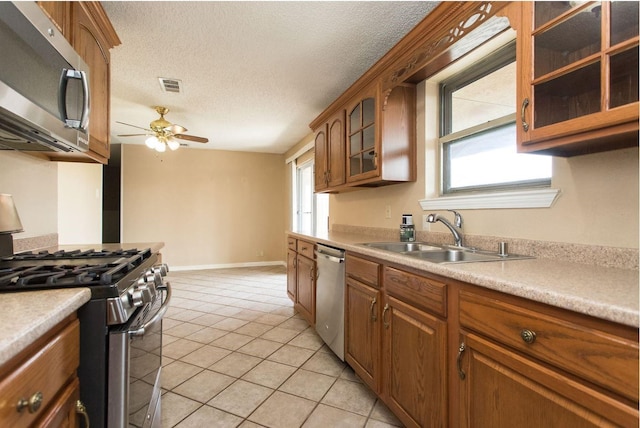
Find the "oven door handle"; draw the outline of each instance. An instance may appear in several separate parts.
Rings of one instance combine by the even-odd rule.
[[[145,330],[155,323],[157,321],[163,317],[169,306],[172,294],[170,282],[166,282],[162,285],[156,288],[161,291],[166,291],[166,297],[164,301],[161,306],[151,319],[145,323],[140,327],[138,329],[129,331],[128,333],[130,337],[143,337],[145,333]]]

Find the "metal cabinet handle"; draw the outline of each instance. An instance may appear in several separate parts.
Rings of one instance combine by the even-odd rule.
[[[82,415],[85,423],[85,428],[90,428],[90,421],[89,416],[87,412],[86,407],[80,400],[76,400],[76,413]]]
[[[377,316],[376,316],[374,311],[374,307],[377,302],[377,298],[373,298],[371,302],[370,309],[370,318],[372,322],[376,322],[377,320]]]
[[[459,347],[458,351],[457,360],[457,368],[458,374],[461,380],[463,380],[466,378],[466,374],[463,370],[462,367],[462,360],[463,354],[466,348],[466,346],[464,342],[462,342]]]
[[[382,317],[383,324],[386,329],[388,329],[390,325],[386,320],[385,316],[386,312],[389,310],[389,305],[388,303],[384,306],[383,310]]]
[[[314,281],[313,280],[315,279],[317,281],[319,277],[319,269],[315,268],[311,268],[309,272],[310,272],[310,280]],[[315,271],[315,276],[314,274]]]
[[[523,329],[520,334],[521,337],[525,343],[530,344],[534,343],[536,339],[536,334],[534,331],[527,329]]]
[[[525,112],[526,108],[529,104],[529,99],[525,98],[522,103],[521,110],[521,116],[522,126],[524,131],[528,131],[530,125],[526,122],[525,117]]]
[[[23,413],[22,412],[26,407],[29,413],[34,413],[38,411],[42,404],[43,400],[43,393],[38,391],[31,396],[28,400],[24,398],[20,398],[17,404],[16,408],[19,413]]]

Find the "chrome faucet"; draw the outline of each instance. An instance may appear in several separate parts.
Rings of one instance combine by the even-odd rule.
[[[454,213],[454,224],[451,224],[446,218],[442,217],[438,214],[432,213],[427,216],[427,222],[431,223],[435,223],[439,221],[443,223],[450,230],[453,235],[454,239],[454,245],[458,247],[463,247],[463,241],[462,237],[460,233],[457,229],[461,229],[463,224],[462,216],[458,212],[453,210],[448,210]]]

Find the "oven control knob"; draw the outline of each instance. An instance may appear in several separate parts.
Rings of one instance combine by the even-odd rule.
[[[137,287],[132,291],[131,291],[129,295],[131,304],[135,307],[143,306],[145,304],[151,302],[153,297],[153,293],[151,289],[146,286],[142,285]]]
[[[166,276],[169,271],[169,268],[167,264],[163,263],[159,265],[153,267],[154,272],[159,272],[162,277]]]
[[[145,282],[148,284],[153,284],[157,286],[162,284],[163,283],[162,276],[159,272],[154,269],[153,271],[148,271],[145,277]]]

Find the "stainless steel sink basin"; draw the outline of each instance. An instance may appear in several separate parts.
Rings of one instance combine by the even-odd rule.
[[[534,258],[533,257],[514,254],[510,254],[502,256],[492,252],[476,250],[471,248],[467,248],[444,245],[433,244],[422,242],[374,242],[362,244],[369,247],[397,253],[411,257],[435,263],[458,263],[481,262],[502,261],[524,259]]]
[[[363,245],[383,250],[402,253],[406,252],[423,251],[437,250],[441,250],[444,248],[438,245],[421,242],[374,242],[372,243],[366,243],[361,245]]]

